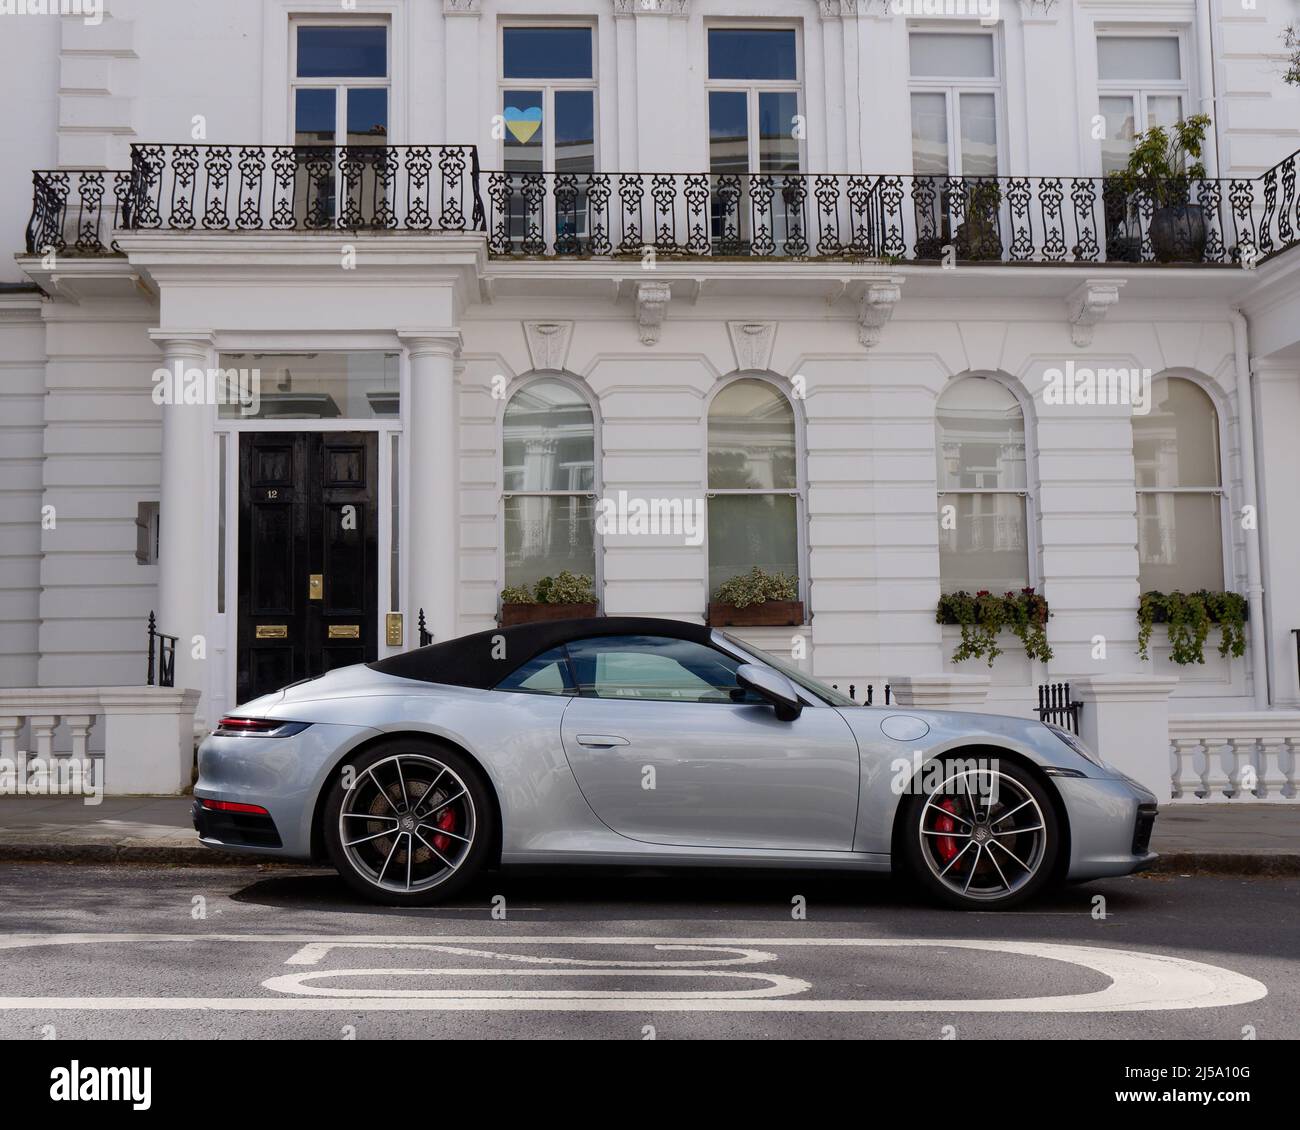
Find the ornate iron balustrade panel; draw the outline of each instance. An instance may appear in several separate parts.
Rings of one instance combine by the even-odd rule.
[[[1099,177],[971,177],[794,173],[764,174],[565,173],[498,171],[484,173],[489,252],[496,256],[754,258],[1055,264],[1153,261],[1247,266],[1299,241],[1300,225],[1296,187],[1298,154],[1257,179],[1191,181],[1175,186],[1173,217],[1144,192],[1125,193],[1115,182]]]
[[[480,171],[475,146],[280,146],[134,145],[131,171],[61,170],[37,172],[26,242],[28,253],[103,254],[117,252],[113,230],[231,231],[235,232],[374,231],[433,232],[486,231],[490,254],[509,257],[667,257],[904,262],[1038,264],[1175,262],[1249,267],[1300,243],[1299,151],[1256,178],[1188,181],[1174,186],[1175,209],[1160,209],[1146,192],[1125,193],[1110,179],[1088,177],[981,177],[807,173],[607,173]]]
[[[481,230],[483,220],[476,146],[295,146],[133,145],[129,221],[122,226],[135,230],[270,232],[337,231],[391,231],[439,233]]]
[[[103,170],[48,170],[33,173],[33,209],[26,231],[25,243],[28,254],[71,253],[79,255],[113,254],[121,251],[111,237],[114,229],[126,226],[131,178],[130,172]]]

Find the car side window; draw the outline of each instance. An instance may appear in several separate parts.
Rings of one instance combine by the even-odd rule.
[[[576,692],[571,678],[568,661],[563,647],[557,647],[538,655],[522,665],[499,683],[495,689],[539,694],[572,695]]]
[[[705,703],[761,702],[757,697],[737,689],[735,673],[741,662],[712,648],[691,641],[662,637],[640,635],[599,637],[576,641],[567,644],[580,694],[588,697]]]

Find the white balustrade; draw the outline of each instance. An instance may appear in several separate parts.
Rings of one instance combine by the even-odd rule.
[[[1260,711],[1236,713],[1183,715],[1170,718],[1170,752],[1173,801],[1180,803],[1296,803],[1298,799],[1296,775],[1297,756],[1300,752],[1300,711]]]
[[[191,784],[193,757],[193,715],[199,696],[197,691],[154,687],[0,689],[0,792],[44,791],[59,781],[73,780],[73,761],[84,785],[110,795],[151,794],[179,794]],[[92,750],[91,735],[97,731],[103,736],[103,753]],[[66,734],[68,749],[56,748],[56,735]]]

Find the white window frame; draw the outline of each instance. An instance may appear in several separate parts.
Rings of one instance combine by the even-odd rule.
[[[1025,476],[1026,484],[1024,488],[945,488],[938,486],[936,496],[940,507],[945,496],[1005,494],[1023,497],[1025,510],[1026,566],[1027,585],[1041,594],[1042,574],[1040,559],[1042,541],[1039,528],[1039,516],[1035,503],[1038,488],[1036,432],[1025,398],[1017,387],[995,374],[976,372],[964,372],[953,376],[945,384],[935,402],[935,420],[936,460],[943,458],[940,440],[939,411],[943,396],[958,382],[969,379],[985,380],[999,385],[1013,396],[1020,409],[1025,439]],[[943,592],[942,556],[939,558],[939,585]]]
[[[1003,38],[999,27],[991,29],[928,23],[924,26],[912,24],[908,29],[908,89],[909,137],[911,125],[911,95],[919,93],[944,94],[947,120],[948,176],[955,178],[965,175],[962,169],[960,99],[962,94],[992,94],[994,98],[994,115],[997,133],[997,177],[1006,176],[1008,167],[1005,83],[1005,69],[1003,61]],[[910,70],[910,42],[913,35],[923,36],[928,34],[984,36],[992,40],[993,76],[989,78],[968,77],[912,76]]]
[[[497,509],[497,544],[500,548],[497,590],[494,594],[499,604],[500,592],[509,582],[507,578],[505,504],[510,498],[529,497],[589,498],[593,503],[592,524],[593,571],[592,582],[598,601],[603,607],[603,540],[598,525],[595,503],[602,497],[601,459],[602,447],[600,415],[597,400],[583,383],[564,371],[536,370],[519,375],[507,388],[497,419],[497,479],[499,503]],[[505,429],[506,413],[515,396],[532,384],[544,380],[557,381],[568,386],[580,396],[591,412],[593,425],[593,455],[592,484],[590,490],[511,491],[505,488]]]
[[[1214,391],[1199,379],[1182,373],[1156,373],[1154,379],[1170,381],[1179,380],[1189,382],[1207,397],[1215,414],[1217,451],[1218,481],[1217,487],[1142,487],[1137,485],[1135,472],[1135,494],[1180,494],[1214,496],[1218,498],[1218,521],[1220,538],[1221,572],[1223,591],[1235,591],[1237,586],[1234,564],[1228,488],[1225,482],[1225,476],[1228,465],[1228,451],[1226,447],[1224,405]],[[1139,558],[1138,571],[1139,592],[1152,591],[1142,582],[1142,563]],[[1137,509],[1137,521],[1141,522],[1140,505]]]
[[[1190,47],[1187,26],[1131,26],[1108,24],[1096,26],[1094,54],[1097,71],[1097,112],[1101,115],[1101,100],[1105,98],[1128,97],[1132,101],[1135,111],[1134,122],[1136,134],[1148,129],[1148,98],[1178,96],[1181,101],[1180,118],[1188,116],[1192,96],[1189,79]],[[1100,74],[1100,40],[1108,38],[1140,38],[1167,39],[1173,37],[1178,41],[1180,78],[1176,80],[1144,79],[1137,83],[1128,79],[1101,79]],[[1098,172],[1104,170],[1104,156],[1098,144]]]
[[[755,495],[793,495],[795,499],[796,546],[799,600],[805,602],[805,624],[809,619],[808,605],[810,582],[808,574],[809,549],[807,535],[807,498],[808,488],[806,467],[805,422],[800,406],[801,402],[783,380],[768,372],[751,370],[734,373],[716,383],[707,400],[703,417],[704,493],[706,504],[704,531],[706,604],[714,599],[709,576],[711,569],[711,550],[709,539],[708,503],[713,497]],[[719,394],[733,383],[746,380],[756,380],[766,383],[779,395],[783,396],[791,407],[795,437],[796,485],[793,491],[787,488],[763,489],[731,488],[712,488],[709,484],[710,428],[712,408]]]
[[[600,170],[600,142],[599,41],[595,24],[589,19],[528,17],[502,17],[497,26],[497,94],[494,115],[504,113],[504,95],[507,90],[540,90],[542,94],[543,121],[542,170],[548,173],[555,171],[556,161],[554,97],[557,91],[591,91],[593,102],[593,170]],[[590,78],[573,79],[553,78],[507,78],[504,74],[504,31],[514,28],[581,28],[590,32],[592,48],[592,74]],[[504,136],[497,146],[498,168],[503,168],[507,156]]]
[[[394,41],[392,21],[385,16],[367,15],[363,17],[334,17],[315,15],[296,16],[290,19],[289,40],[288,145],[296,144],[297,130],[296,114],[297,92],[301,90],[335,90],[335,147],[347,145],[347,92],[349,88],[385,89],[388,93],[387,104],[388,132],[382,144],[389,145],[396,144],[393,134],[394,109],[393,101]],[[305,78],[297,76],[298,58],[298,29],[305,27],[340,27],[383,27],[386,35],[386,75],[382,78]]]
[[[742,21],[712,20],[705,23],[703,63],[705,72],[705,151],[711,166],[711,124],[709,119],[710,95],[715,92],[745,93],[746,97],[747,145],[747,170],[750,175],[759,175],[761,171],[759,124],[760,116],[759,105],[761,93],[795,93],[796,115],[806,116],[804,43],[800,23],[788,21]],[[713,31],[790,31],[794,34],[796,73],[795,79],[713,79],[708,72],[708,36]],[[807,172],[807,138],[805,130],[805,136],[797,139],[799,173]]]

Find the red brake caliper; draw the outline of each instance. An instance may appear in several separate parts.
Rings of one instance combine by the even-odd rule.
[[[946,864],[954,858],[958,851],[956,840],[949,836],[939,836],[936,840],[936,849],[942,862]],[[936,818],[934,831],[948,833],[956,831],[956,822],[949,816],[940,816]],[[955,802],[948,797],[938,803],[937,807],[949,813],[955,813]]]
[[[456,812],[448,807],[436,821],[436,826],[446,831],[456,832],[457,824]],[[445,852],[451,844],[451,840],[448,836],[434,834],[432,841],[434,847],[440,852]]]

